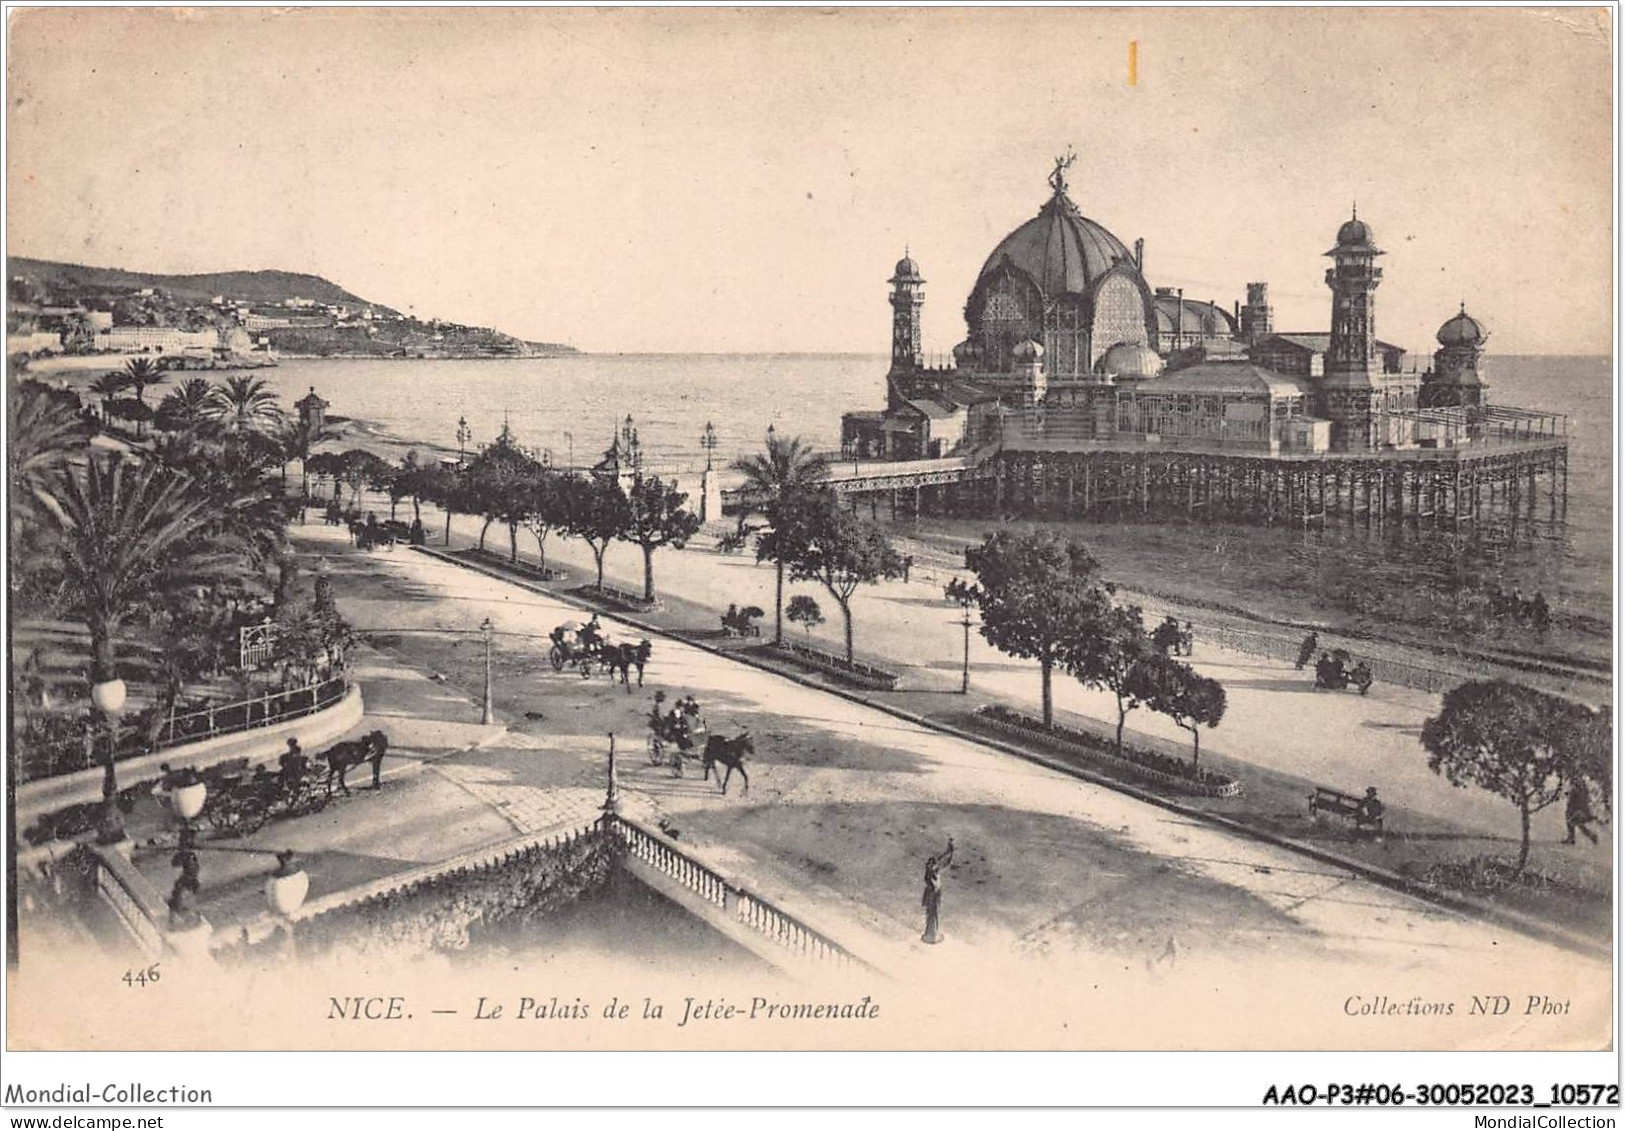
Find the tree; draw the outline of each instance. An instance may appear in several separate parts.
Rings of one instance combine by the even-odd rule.
[[[206,378],[194,377],[167,392],[157,408],[156,423],[159,429],[173,432],[199,428],[212,419],[214,390]]]
[[[688,496],[674,485],[657,477],[641,475],[635,477],[627,498],[627,520],[620,535],[624,540],[641,546],[644,562],[644,600],[654,600],[653,559],[655,549],[668,545],[680,551],[701,525],[700,517],[686,508]]]
[[[816,491],[829,474],[828,462],[801,442],[800,438],[781,439],[770,428],[763,453],[735,459],[730,466],[745,477],[741,490],[746,509],[740,515],[741,528],[750,509],[760,510],[773,524],[779,505],[787,499]],[[774,557],[776,576],[775,599],[775,643],[782,642],[783,597],[785,562]],[[758,544],[758,561],[767,560],[761,552]]]
[[[77,397],[32,380],[17,381],[7,399],[8,430],[6,449],[7,470],[11,488],[13,531],[18,520],[38,519],[59,493],[71,458],[82,452],[87,438],[85,425],[77,410]]]
[[[309,478],[313,449],[323,442],[339,439],[340,433],[318,422],[314,417],[298,416],[287,420],[282,431],[282,440],[285,452],[289,458],[298,458],[301,463],[301,499],[309,500]],[[305,521],[304,504],[298,509],[301,524]]]
[[[75,468],[65,481],[58,508],[50,512],[62,538],[60,566],[72,609],[90,633],[93,682],[117,679],[116,638],[121,624],[135,609],[152,602],[158,593],[191,584],[215,562],[220,547],[211,535],[212,500],[187,477],[155,462],[138,463],[122,456],[90,458]],[[109,824],[117,825],[113,802],[117,792],[114,743],[110,742],[104,769],[104,798]]]
[[[124,371],[125,385],[134,391],[136,400],[145,406],[144,394],[147,389],[164,381],[165,376],[160,365],[145,357],[136,357],[125,363]]]
[[[283,416],[276,395],[264,379],[247,376],[231,376],[215,389],[210,415],[221,431],[229,435],[249,433],[274,434],[278,431]]]
[[[1586,725],[1584,706],[1505,680],[1467,681],[1444,695],[1441,712],[1424,723],[1421,740],[1429,754],[1428,767],[1458,787],[1475,786],[1502,797],[1518,808],[1521,822],[1521,845],[1516,870],[1522,872],[1529,856],[1531,815],[1563,798],[1570,777],[1581,770],[1586,754],[1574,745]]]
[[[362,489],[380,480],[390,469],[389,464],[377,455],[364,449],[350,449],[339,456],[339,471],[341,479],[351,488],[352,504],[359,507]]]
[[[802,624],[810,640],[810,633],[813,628],[824,623],[825,619],[816,600],[809,596],[803,594],[792,597],[786,609],[786,617],[790,622]]]
[[[108,407],[129,386],[128,375],[122,369],[101,374],[90,383],[89,391],[101,398],[103,419],[108,419]]]
[[[1053,724],[1052,676],[1055,669],[1070,670],[1084,641],[1100,630],[1101,622],[1111,608],[1109,590],[1099,579],[1099,565],[1080,542],[1063,540],[1051,531],[1038,530],[1024,533],[1001,531],[986,538],[981,546],[966,550],[966,562],[978,581],[968,592],[981,611],[981,633],[992,645],[1009,655],[1038,660],[1041,674],[1043,723]]]
[[[566,525],[568,518],[568,503],[564,477],[551,469],[539,468],[524,485],[525,513],[523,523],[537,541],[539,566],[545,571],[545,544],[550,534]]]
[[[1142,612],[1138,607],[1118,607],[1107,604],[1088,631],[1077,637],[1078,648],[1071,660],[1070,670],[1081,682],[1111,692],[1117,705],[1116,747],[1121,752],[1127,714],[1159,694],[1161,673],[1155,662],[1159,655],[1144,627]]]
[[[759,541],[758,554],[787,562],[792,580],[818,580],[835,600],[843,613],[846,660],[853,660],[853,630],[850,602],[858,586],[901,573],[902,563],[881,526],[844,508],[835,492],[825,490],[814,493],[788,496],[779,502],[775,524]]]
[[[1201,675],[1192,667],[1164,655],[1154,655],[1148,664],[1147,682],[1153,687],[1148,702],[1152,709],[1168,717],[1177,725],[1193,735],[1193,767],[1199,763],[1199,727],[1214,728],[1221,722],[1227,707],[1226,691],[1218,681]]]
[[[72,462],[85,451],[89,432],[74,393],[50,388],[35,380],[16,381],[6,399],[8,425],[5,449],[11,504],[8,510],[9,553],[13,606],[50,602],[52,574],[49,564],[56,557],[50,511],[55,510]]]
[[[608,545],[619,536],[631,519],[627,497],[613,479],[594,476],[580,477],[570,476],[564,482],[566,520],[562,526],[570,535],[581,538],[589,547],[595,558],[597,587],[601,590],[603,582],[603,559]]]
[[[500,521],[507,527],[510,537],[510,560],[517,561],[517,530],[524,520],[529,500],[527,486],[540,469],[540,464],[518,444],[506,425],[498,439],[484,448],[467,466],[464,476],[465,504],[484,517],[478,546],[483,550],[487,531],[492,523]]]

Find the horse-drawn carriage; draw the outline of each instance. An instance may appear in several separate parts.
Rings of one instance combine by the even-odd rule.
[[[203,773],[208,789],[203,816],[215,830],[239,836],[249,835],[257,831],[274,816],[290,817],[322,811],[331,799],[331,776],[325,767],[309,764],[297,775],[272,772],[262,765],[251,773],[244,769],[233,772],[216,769]]]
[[[316,762],[295,749],[283,756],[280,771],[275,772],[262,765],[249,772],[246,758],[240,758],[205,769],[200,776],[207,789],[202,817],[217,831],[240,836],[254,833],[275,817],[293,817],[322,811],[329,803],[336,787],[348,796],[350,791],[344,776],[359,765],[371,763],[374,788],[379,787],[381,765],[388,748],[387,736],[377,729],[360,738],[335,744]]]
[[[1345,649],[1335,649],[1329,653],[1323,653],[1316,664],[1315,689],[1343,690],[1353,687],[1363,696],[1367,694],[1374,680],[1370,666],[1363,660],[1349,667],[1350,655]]]
[[[613,680],[617,672],[630,693],[631,671],[636,670],[638,687],[643,685],[644,670],[652,654],[652,646],[647,637],[636,642],[609,638],[599,627],[596,618],[584,625],[577,621],[569,621],[556,626],[550,634],[549,662],[557,673],[567,666],[578,668],[584,678],[589,678],[599,665],[603,666]]]
[[[579,667],[584,678],[592,675],[592,665],[602,657],[605,641],[594,625],[586,625],[578,621],[567,621],[555,627],[549,635],[550,640],[549,661],[555,672],[561,671],[567,666]]]
[[[349,533],[355,545],[360,549],[369,550],[377,546],[392,547],[398,542],[411,542],[411,528],[409,524],[392,519],[379,523],[370,514],[366,522],[353,519],[348,524]]]
[[[654,705],[647,718],[649,760],[652,765],[671,764],[677,777],[682,775],[682,759],[691,754],[701,735],[706,733],[707,729],[697,703],[691,696],[679,701],[670,711],[663,711],[665,692],[656,692]]]
[[[761,628],[757,622],[764,616],[764,611],[755,605],[742,608],[730,603],[729,609],[719,618],[725,636],[750,637],[761,637]]]

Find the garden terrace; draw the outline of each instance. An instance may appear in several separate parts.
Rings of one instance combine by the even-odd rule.
[[[167,717],[152,738],[143,713],[131,716],[119,728],[113,755],[116,762],[166,749],[269,726],[314,714],[343,700],[351,684],[344,674],[294,688],[236,701],[211,703]],[[108,742],[104,732],[83,729],[77,736],[35,744],[20,742],[17,766],[19,784],[73,773],[104,764]]]
[[[1002,733],[1082,756],[1113,771],[1196,796],[1228,798],[1242,794],[1242,784],[1236,779],[1170,756],[1140,749],[1126,742],[1120,750],[1114,744],[1087,732],[1055,724],[1047,726],[1039,719],[997,704],[980,707],[974,715],[979,723]]]
[[[892,690],[901,679],[900,674],[878,666],[854,660],[804,644],[785,641],[773,646],[780,655],[788,653],[797,663],[867,688],[878,690]]]

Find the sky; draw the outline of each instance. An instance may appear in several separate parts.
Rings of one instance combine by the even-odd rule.
[[[1612,25],[1604,9],[492,9],[148,10],[77,8],[12,12],[8,35],[7,252],[166,274],[268,268],[317,273],[361,296],[399,309],[599,351],[887,351],[887,279],[906,246],[926,275],[925,348],[943,354],[964,336],[963,305],[985,256],[1044,203],[1054,157],[1072,148],[1071,195],[1082,211],[1129,244],[1143,236],[1147,281],[1229,306],[1252,280],[1269,282],[1279,330],[1326,329],[1325,253],[1354,202],[1387,253],[1376,307],[1378,335],[1420,351],[1461,302],[1488,327],[1492,352],[1608,354],[1612,345]]]

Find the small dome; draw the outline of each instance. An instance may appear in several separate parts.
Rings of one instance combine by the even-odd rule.
[[[1325,254],[1332,257],[1351,254],[1377,255],[1384,254],[1374,245],[1374,235],[1369,225],[1359,220],[1356,213],[1338,229],[1336,246]]]
[[[906,255],[895,265],[893,281],[902,280],[913,280],[924,281],[915,262],[910,256]]]
[[[1368,225],[1354,217],[1339,228],[1337,236],[1337,243],[1341,245],[1371,242],[1371,231]]]
[[[1011,355],[1014,361],[1018,363],[1031,363],[1041,360],[1044,354],[1043,347],[1037,342],[1031,339],[1027,339],[1014,346]]]
[[[1130,343],[1119,343],[1112,346],[1097,362],[1095,367],[1097,374],[1127,379],[1148,379],[1156,377],[1163,369],[1164,359],[1148,346]]]
[[[1487,336],[1481,324],[1465,312],[1464,303],[1459,313],[1444,323],[1437,332],[1437,341],[1443,346],[1480,346]]]

